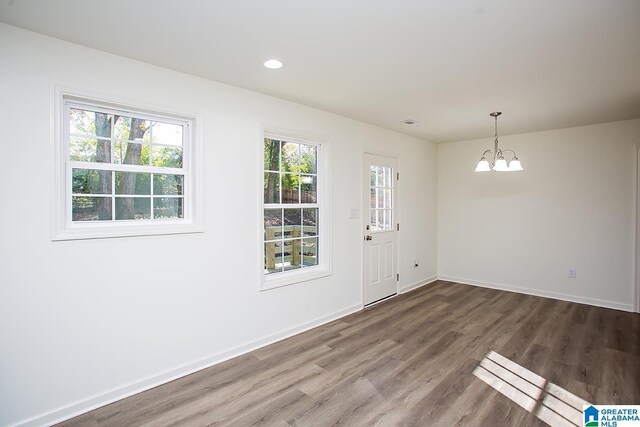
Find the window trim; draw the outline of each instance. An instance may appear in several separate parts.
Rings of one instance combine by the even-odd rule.
[[[313,280],[332,275],[331,238],[331,163],[331,146],[330,139],[308,133],[298,132],[274,127],[261,125],[260,130],[258,164],[259,177],[258,181],[259,207],[258,215],[259,265],[260,282],[259,290],[263,291]],[[319,264],[316,266],[264,275],[264,250],[265,246],[264,233],[264,141],[266,137],[295,143],[310,144],[318,146],[317,165],[317,184],[318,198],[316,204],[319,210],[318,219],[318,252]]]
[[[176,234],[203,232],[203,215],[201,167],[202,161],[201,137],[197,115],[183,112],[163,111],[122,99],[110,99],[104,96],[58,86],[54,86],[52,92],[52,157],[52,180],[52,218],[51,241]],[[120,113],[129,113],[138,117],[186,125],[183,138],[188,142],[183,145],[183,168],[179,169],[180,174],[184,174],[185,189],[184,198],[184,218],[172,220],[77,222],[71,220],[71,209],[70,172],[74,166],[87,168],[85,163],[78,163],[69,159],[68,127],[63,120],[68,120],[68,104],[81,107],[115,110]],[[130,171],[130,165],[111,164],[103,166],[109,170]],[[173,168],[160,168],[158,172],[170,172]],[[156,167],[148,166],[149,170]]]

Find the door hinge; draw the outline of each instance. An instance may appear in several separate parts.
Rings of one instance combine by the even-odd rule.
[[[399,273],[397,273],[397,281],[399,281]]]
[[[397,180],[401,179],[399,177],[399,172],[397,172]]]
[[[397,223],[397,231],[401,230],[400,229],[399,223]]]

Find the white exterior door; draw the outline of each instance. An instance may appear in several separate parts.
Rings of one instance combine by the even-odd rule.
[[[364,248],[363,285],[364,305],[370,304],[393,295],[397,293],[397,269],[398,247],[397,202],[398,198],[397,189],[397,159],[369,154],[364,154],[364,174],[363,179],[364,191],[363,214],[364,221],[363,240]]]

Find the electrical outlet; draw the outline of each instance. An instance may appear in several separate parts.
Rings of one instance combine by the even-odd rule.
[[[577,274],[576,268],[569,268],[568,271],[568,278],[576,278],[576,274]]]

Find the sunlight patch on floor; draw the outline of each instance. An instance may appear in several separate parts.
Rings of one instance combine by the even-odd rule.
[[[512,361],[491,350],[474,370],[474,375],[528,411],[534,414],[541,420],[554,427],[573,427],[582,425],[582,411],[583,405],[590,405],[586,401]]]

